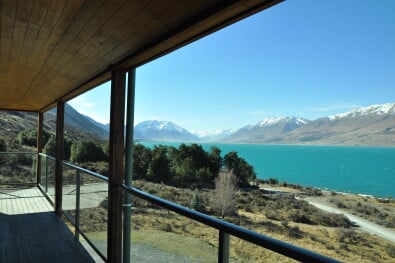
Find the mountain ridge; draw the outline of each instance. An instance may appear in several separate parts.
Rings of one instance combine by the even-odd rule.
[[[314,120],[309,120],[294,116],[267,117],[252,125],[247,125],[237,130],[227,129],[205,132],[191,132],[177,124],[170,121],[149,120],[137,124],[134,128],[134,138],[138,140],[193,142],[245,143],[272,144],[341,145],[390,146],[395,146],[395,103],[374,104],[366,107],[360,107],[347,112]],[[109,125],[99,123],[88,116],[82,114],[66,103],[65,108],[65,120],[66,134],[78,134],[77,138],[87,138],[91,137],[102,140],[109,138]],[[25,112],[0,111],[0,121],[1,127],[0,136],[15,136],[24,129],[35,128],[37,124],[37,115]],[[44,114],[44,128],[54,131],[56,124],[56,108]]]

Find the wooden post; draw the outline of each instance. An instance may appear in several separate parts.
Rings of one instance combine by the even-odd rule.
[[[40,153],[42,152],[43,144],[43,114],[44,113],[40,112],[38,114],[38,118],[37,137],[37,153],[36,172],[36,182],[38,186],[41,182],[41,158]]]
[[[57,109],[56,132],[56,152],[55,175],[55,211],[58,216],[61,216],[62,204],[62,188],[63,168],[62,164],[63,160],[64,136],[64,102],[57,102]]]
[[[122,190],[120,187],[123,182],[124,168],[124,129],[125,107],[125,88],[126,72],[121,70],[116,70],[112,72],[111,85],[110,137],[109,148],[109,180],[108,233],[107,261],[113,263],[122,263]]]

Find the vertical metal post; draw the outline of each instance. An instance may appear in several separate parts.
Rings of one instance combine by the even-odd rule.
[[[134,113],[135,91],[135,76],[136,70],[132,68],[128,73],[127,107],[126,133],[125,152],[125,184],[130,187],[132,183],[133,167],[133,141],[134,119]],[[128,193],[124,193],[124,215],[123,238],[123,263],[130,263],[130,255],[131,233],[131,195]]]
[[[228,263],[229,261],[229,244],[230,239],[229,234],[220,230],[219,233],[219,237],[218,256],[218,263]]]
[[[46,156],[45,159],[45,191],[48,195],[48,156]]]
[[[43,114],[44,113],[40,112],[38,114],[38,119],[37,138],[37,155],[36,174],[36,182],[38,186],[41,182],[41,158],[40,153],[42,152],[43,144]]]
[[[57,102],[57,109],[56,132],[56,152],[55,175],[55,213],[60,217],[62,213],[62,193],[63,163],[64,141],[64,118],[65,102]]]
[[[79,238],[79,234],[80,218],[80,188],[81,184],[80,171],[78,170],[76,170],[76,205],[75,224],[75,238],[78,242]]]

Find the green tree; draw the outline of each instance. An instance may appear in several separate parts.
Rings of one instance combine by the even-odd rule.
[[[45,145],[43,150],[45,154],[50,156],[55,157],[56,155],[56,140],[55,136],[51,136]]]
[[[169,156],[172,161],[172,168],[174,175],[174,184],[179,186],[197,188],[209,187],[213,187],[215,177],[210,168],[210,162],[208,153],[203,149],[201,145],[195,144],[187,145],[181,144],[178,149],[171,149]],[[216,170],[213,165],[213,170]]]
[[[252,166],[247,163],[243,158],[239,158],[237,154],[237,152],[230,152],[224,156],[224,164],[227,169],[233,171],[237,179],[238,185],[241,187],[245,186],[249,186],[249,182],[254,180],[256,179],[256,175]]]
[[[6,152],[7,150],[7,145],[5,140],[3,139],[5,138],[0,137],[0,152]]]
[[[204,211],[204,203],[199,193],[198,189],[196,189],[193,195],[190,205],[191,208],[197,211],[202,212]]]
[[[6,152],[7,150],[7,145],[5,140],[3,139],[5,138],[0,137],[0,152]],[[0,165],[4,163],[6,160],[6,159],[5,155],[0,155]]]
[[[221,150],[217,147],[212,145],[210,153],[208,155],[208,159],[209,169],[212,174],[215,175],[219,174],[221,168],[223,163],[223,160],[221,156]]]
[[[43,152],[47,155],[54,157],[56,156],[56,138],[53,134],[49,139],[45,145],[43,149]],[[64,147],[63,158],[64,160],[68,160],[70,159],[71,149],[71,145],[72,143],[70,139],[66,138],[64,140]]]
[[[71,151],[70,160],[73,162],[77,162],[79,163],[91,161],[93,162],[102,161],[106,158],[105,157],[102,147],[98,144],[93,141],[87,140],[89,141],[81,141],[73,142],[71,146]]]
[[[169,182],[171,178],[169,161],[167,157],[167,147],[166,147],[162,145],[158,145],[160,146],[155,146],[153,150],[152,151],[152,158],[148,168],[147,175],[147,180],[155,182],[162,182],[167,183]]]
[[[151,150],[143,145],[141,144],[136,144],[135,146],[134,144],[133,159],[133,179],[145,179],[147,175],[148,168],[150,164],[152,156]]]
[[[105,160],[107,160],[108,162],[109,158],[109,142],[107,142],[109,141],[105,142],[102,144],[102,148],[104,155]]]
[[[33,147],[36,147],[37,143],[37,129],[35,128],[31,129],[25,130],[18,134],[17,139],[20,145],[25,145]],[[44,131],[43,132],[43,144],[45,145],[48,141],[50,137],[50,135],[48,132]]]

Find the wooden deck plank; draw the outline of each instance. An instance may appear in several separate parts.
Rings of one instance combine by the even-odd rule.
[[[57,262],[95,262],[92,258],[79,242],[75,241],[73,234],[67,227],[61,219],[55,215],[51,206],[41,192],[36,188],[28,189],[0,189],[0,262]]]

